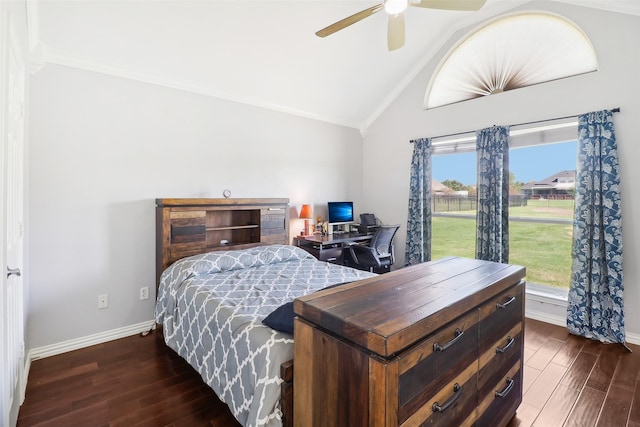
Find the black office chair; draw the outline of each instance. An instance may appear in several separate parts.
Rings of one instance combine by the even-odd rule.
[[[349,260],[345,264],[358,269],[379,273],[385,273],[389,271],[394,262],[394,252],[393,239],[400,226],[398,225],[392,225],[388,226],[381,226],[377,229],[368,246],[363,245],[353,244],[345,249],[349,253],[344,258]]]

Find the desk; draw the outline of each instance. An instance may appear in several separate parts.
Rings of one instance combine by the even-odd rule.
[[[294,245],[301,248],[315,256],[318,260],[341,264],[343,263],[342,250],[346,247],[353,243],[366,244],[372,239],[373,234],[347,233],[336,234],[324,236],[319,235],[305,236],[296,236],[294,239]]]

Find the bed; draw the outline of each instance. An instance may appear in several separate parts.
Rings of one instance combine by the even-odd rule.
[[[477,426],[506,426],[522,399],[522,378],[525,268],[452,256],[378,275],[318,261],[299,247],[289,246],[289,208],[287,199],[156,199],[156,260],[158,280],[156,315],[168,345],[189,362],[227,405],[243,426],[293,426],[293,415],[298,426],[331,425],[403,427],[411,425],[463,425],[477,419]],[[273,320],[276,313],[288,321],[271,325],[291,332],[295,323],[295,335],[265,326],[262,320]]]
[[[281,426],[283,417],[280,402],[282,379],[280,375],[281,364],[293,359],[293,335],[267,326],[262,321],[269,315],[285,311],[295,298],[335,285],[372,277],[376,274],[316,260],[312,255],[297,247],[278,244],[228,251],[217,251],[186,257],[174,263],[161,274],[155,313],[157,323],[161,325],[166,343],[200,373],[203,379],[229,407],[238,421],[245,426]]]

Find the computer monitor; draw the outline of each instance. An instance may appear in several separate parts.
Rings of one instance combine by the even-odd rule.
[[[354,222],[354,215],[353,202],[328,202],[328,222],[331,224],[345,224]]]

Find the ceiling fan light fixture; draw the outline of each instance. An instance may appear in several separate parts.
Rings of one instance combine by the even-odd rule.
[[[384,9],[387,13],[389,22],[388,27],[388,47],[390,51],[400,48],[404,45],[404,11],[409,6],[433,9],[456,10],[478,10],[485,4],[487,0],[382,0],[382,2],[349,16],[338,21],[314,33],[319,37],[325,37],[352,25]]]
[[[402,13],[407,8],[408,4],[408,0],[386,0],[384,3],[384,8],[387,13],[391,15],[396,15]]]

